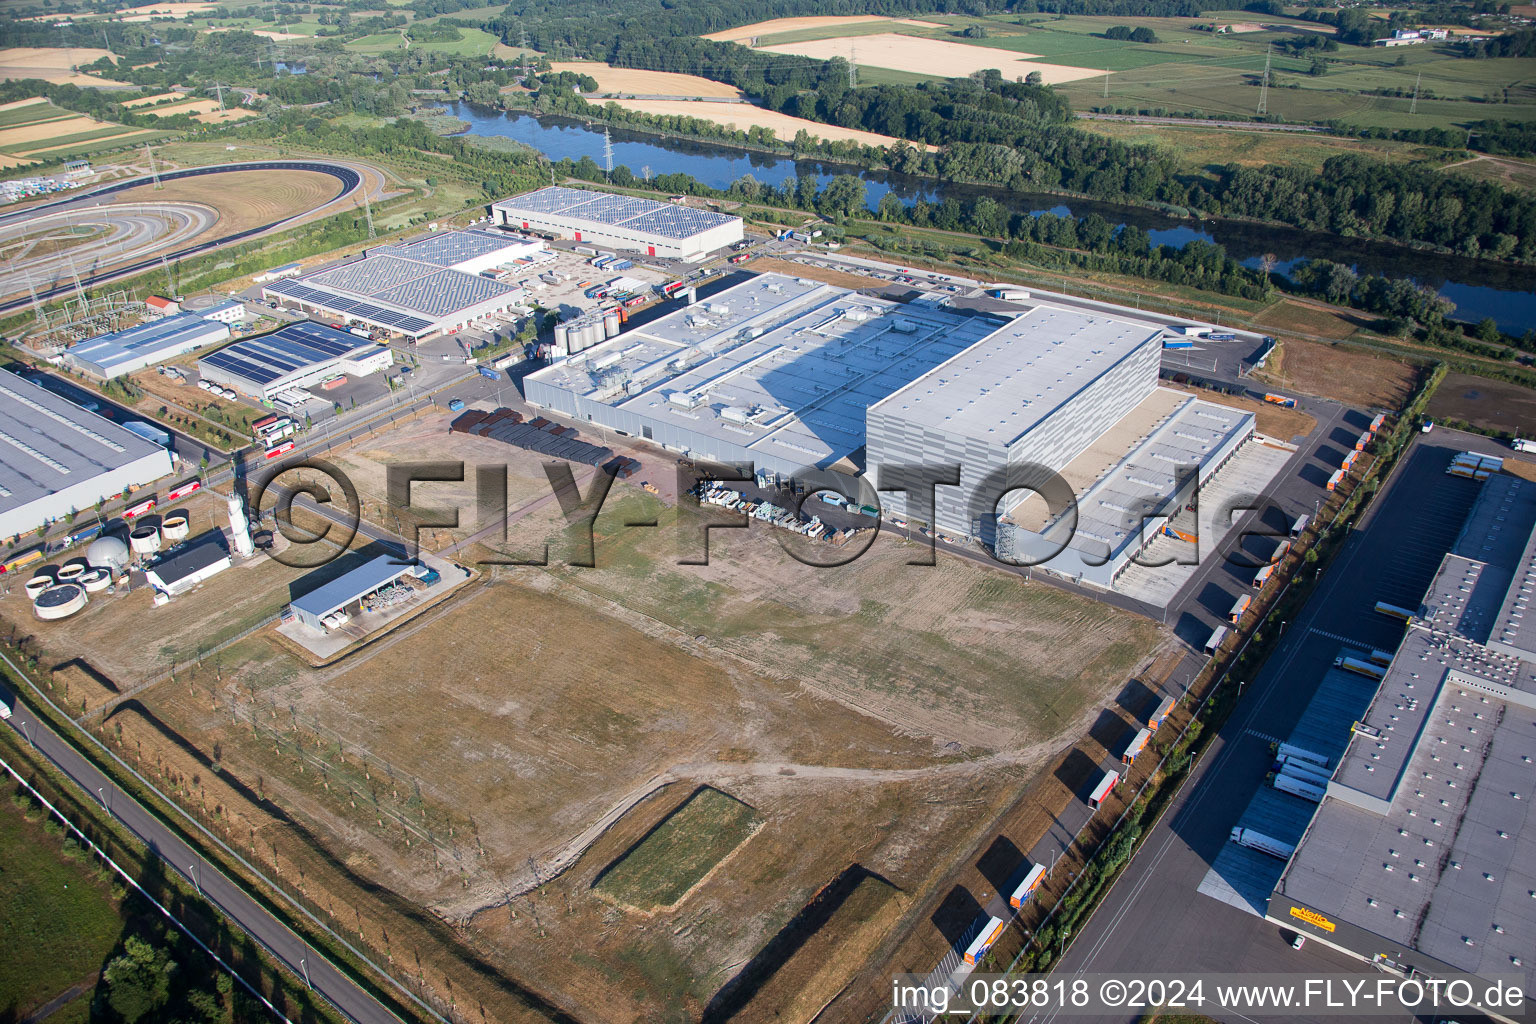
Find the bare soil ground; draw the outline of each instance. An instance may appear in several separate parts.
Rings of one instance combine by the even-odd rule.
[[[1342,339],[1354,334],[1360,327],[1359,321],[1319,306],[1290,299],[1281,299],[1254,319],[1255,326],[1265,327],[1279,336],[1293,332],[1297,332],[1321,338]],[[1365,314],[1356,314],[1362,320]]]
[[[850,140],[873,146],[890,146],[899,141],[893,137],[860,129],[846,128],[800,118],[748,104],[676,99],[645,100],[619,99],[612,101],[625,108],[645,113],[661,115],[677,115],[709,121],[745,131],[755,127],[767,127],[784,143],[791,143],[799,131],[804,130],[814,137],[835,140]]]
[[[1432,418],[1465,422],[1479,428],[1525,437],[1536,437],[1536,391],[1515,384],[1462,373],[1447,373],[1426,411]]]
[[[1254,374],[1256,379],[1360,407],[1397,409],[1411,392],[1415,376],[1411,365],[1386,357],[1343,347],[1289,339],[1280,343],[1275,353],[1269,357],[1267,368]]]
[[[114,203],[145,203],[176,201],[198,202],[212,207],[219,212],[219,222],[197,240],[229,234],[304,212],[330,200],[339,188],[335,179],[319,172],[299,171],[282,172],[250,171],[168,181],[158,191],[148,185],[126,190],[114,197]]]
[[[1256,417],[1256,428],[1258,432],[1283,441],[1288,441],[1309,435],[1316,426],[1316,419],[1300,409],[1289,409],[1251,397],[1229,395],[1214,391],[1163,382],[1162,386],[1190,392],[1209,402],[1254,413]]]
[[[844,287],[858,289],[870,287],[878,283],[877,279],[821,266],[805,265],[772,257],[762,257],[754,260],[751,265],[754,271],[782,273]]]

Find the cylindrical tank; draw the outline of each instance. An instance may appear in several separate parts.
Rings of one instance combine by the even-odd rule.
[[[128,545],[119,536],[109,535],[95,540],[87,549],[86,558],[93,567],[105,568],[115,573],[120,573],[126,568],[130,560]]]
[[[556,348],[564,348],[568,353],[569,333],[569,327],[563,323],[555,325],[553,335],[553,343]]]
[[[143,554],[148,554],[156,552],[160,549],[161,541],[159,528],[151,525],[136,527],[130,534],[130,545],[134,553]]]
[[[90,567],[82,560],[73,560],[60,567],[56,578],[59,583],[76,582]]]
[[[96,568],[90,570],[82,575],[77,582],[88,592],[98,592],[106,589],[111,585],[112,577],[109,570],[102,568]]]
[[[77,584],[67,583],[51,587],[36,596],[34,602],[34,609],[38,618],[48,620],[63,619],[78,612],[85,607],[88,599],[84,588]]]
[[[185,540],[189,533],[189,524],[190,514],[185,510],[178,510],[168,513],[162,520],[161,529],[164,540],[173,544]]]
[[[617,336],[620,331],[620,317],[617,311],[613,311],[606,313],[603,319],[604,338],[611,338]]]
[[[56,578],[51,573],[35,575],[24,584],[24,589],[28,597],[35,599],[42,593],[56,584]]]

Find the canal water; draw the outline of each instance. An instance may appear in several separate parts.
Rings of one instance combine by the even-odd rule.
[[[766,185],[801,176],[814,176],[822,184],[839,174],[858,173],[865,182],[871,210],[890,192],[908,207],[920,199],[935,203],[952,196],[963,203],[987,195],[1011,210],[1083,217],[1095,211],[1112,225],[1130,224],[1145,230],[1155,244],[1181,246],[1197,238],[1222,245],[1234,259],[1255,268],[1267,254],[1275,259],[1274,272],[1285,274],[1304,258],[1323,258],[1353,266],[1358,273],[1410,278],[1456,303],[1456,318],[1473,321],[1492,316],[1504,331],[1518,335],[1536,327],[1536,275],[1528,268],[1409,250],[1393,245],[1286,228],[1224,220],[1184,221],[1148,209],[1040,193],[1022,193],[964,185],[745,150],[727,145],[659,137],[615,128],[610,130],[615,167],[625,165],[636,175],[682,173],[721,190],[748,173]],[[491,110],[462,102],[451,103],[453,115],[471,123],[470,134],[514,138],[553,159],[589,157],[602,165],[605,141],[602,129],[570,118]]]

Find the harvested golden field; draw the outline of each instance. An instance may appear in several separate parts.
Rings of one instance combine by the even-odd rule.
[[[194,99],[143,111],[154,116],[169,116],[177,114],[199,114],[220,109],[220,103],[215,99]]]
[[[11,147],[23,144],[63,138],[112,126],[108,123],[82,115],[8,128],[0,129],[0,147]]]
[[[704,35],[702,38],[724,42],[741,41],[756,37],[795,31],[880,22],[930,28],[944,28],[943,24],[911,19],[889,18],[877,15],[855,16],[811,16],[774,19]]]
[[[48,104],[50,101],[45,97],[31,97],[24,99],[0,104],[0,111],[7,111],[23,107],[41,104]]]
[[[566,71],[593,76],[602,92],[687,98],[740,98],[742,94],[733,86],[694,75],[626,68],[615,68],[603,63],[589,62],[554,62],[551,67],[556,71]]]
[[[31,165],[34,161],[18,158],[11,156],[0,154],[0,169],[7,169],[17,167]]]
[[[839,57],[859,65],[923,74],[962,78],[980,70],[997,69],[1006,80],[1021,79],[1038,71],[1046,84],[1053,85],[1104,75],[1103,69],[1080,68],[1031,60],[1032,54],[891,33],[777,44],[758,47],[764,52],[798,55],[823,60]]]
[[[751,105],[687,100],[621,100],[608,100],[628,109],[650,114],[686,116],[712,122],[745,131],[755,127],[769,128],[784,143],[792,142],[798,132],[803,129],[816,138],[853,141],[865,145],[887,147],[899,141],[894,137],[856,129],[849,129],[799,118]]]
[[[123,102],[123,106],[129,108],[135,108],[173,100],[183,99],[185,94],[178,92],[169,92],[139,98]]]
[[[92,64],[104,57],[113,56],[108,50],[96,48],[44,47],[14,47],[0,50],[0,68],[8,72],[14,69],[34,69],[40,71],[67,71],[79,66]],[[8,73],[6,77],[21,77]]]
[[[185,17],[216,9],[217,5],[209,2],[166,2],[147,4],[133,7],[119,8],[115,13],[121,16],[123,21],[146,20],[151,16],[168,17]]]
[[[1415,370],[1409,364],[1382,356],[1340,346],[1288,339],[1280,343],[1269,359],[1266,369],[1253,374],[1254,378],[1356,406],[1395,409],[1400,407],[1411,391],[1415,378]]]

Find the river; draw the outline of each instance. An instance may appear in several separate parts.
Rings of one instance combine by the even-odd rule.
[[[1196,238],[1219,244],[1246,266],[1257,267],[1266,254],[1275,257],[1275,272],[1283,274],[1308,256],[1352,265],[1358,272],[1411,278],[1456,303],[1456,318],[1474,322],[1491,316],[1504,331],[1517,335],[1536,327],[1536,279],[1528,268],[1409,250],[1394,245],[1286,228],[1224,220],[1184,221],[1143,208],[1040,193],[1018,193],[876,171],[861,171],[872,210],[888,192],[909,206],[919,199],[935,203],[952,196],[963,203],[987,194],[1011,210],[1081,216],[1096,212],[1113,225],[1130,224],[1146,230],[1154,243],[1181,246]],[[815,176],[820,183],[855,169],[846,166],[750,151],[726,145],[662,137],[610,128],[614,166],[626,165],[636,174],[685,173],[710,186],[723,189],[746,173],[773,185],[800,175]],[[497,111],[461,102],[451,104],[453,115],[471,123],[470,134],[507,137],[535,148],[553,160],[590,157],[601,165],[605,159],[603,130],[569,118]]]

